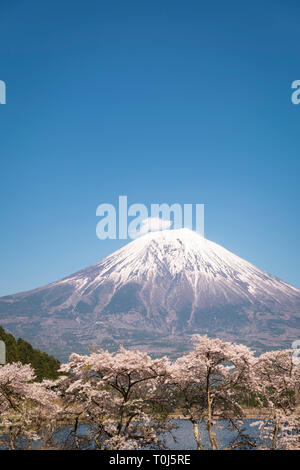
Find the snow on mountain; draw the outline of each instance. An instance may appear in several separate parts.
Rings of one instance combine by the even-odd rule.
[[[83,294],[88,290],[96,289],[100,285],[109,280],[113,282],[117,288],[129,282],[137,282],[158,285],[166,280],[166,274],[169,279],[184,276],[192,288],[196,300],[202,301],[209,295],[221,295],[231,303],[233,297],[240,296],[250,301],[255,301],[258,295],[264,298],[271,296],[278,300],[291,299],[299,295],[299,290],[273,276],[267,274],[246,261],[213,242],[188,229],[181,229],[152,232],[130,243],[91,268],[83,270],[72,277],[67,278],[67,282],[74,282],[76,287]]]
[[[133,241],[96,264],[80,271],[62,280],[32,291],[0,298],[0,323],[8,327],[16,334],[20,334],[38,346],[46,345],[53,353],[58,344],[61,350],[84,350],[91,344],[104,344],[110,346],[120,342],[152,348],[158,341],[156,350],[175,343],[184,349],[190,334],[198,332],[254,344],[263,347],[286,345],[300,336],[300,290],[265,272],[213,242],[188,229],[151,232]]]

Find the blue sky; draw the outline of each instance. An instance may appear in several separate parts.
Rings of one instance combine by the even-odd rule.
[[[41,286],[96,262],[126,242],[117,240],[101,241],[96,238],[96,207],[103,202],[116,203],[119,195],[127,194],[129,203],[204,203],[206,236],[258,266],[300,288],[299,237],[299,169],[300,106],[291,104],[291,82],[300,78],[299,43],[299,1],[215,1],[90,1],[13,1],[0,3],[0,78],[7,84],[7,104],[0,107],[1,207],[1,227],[0,296]]]

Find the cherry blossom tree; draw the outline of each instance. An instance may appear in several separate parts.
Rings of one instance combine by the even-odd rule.
[[[198,451],[207,447],[213,450],[224,448],[300,449],[300,419],[297,405],[300,383],[300,366],[293,361],[292,350],[271,351],[256,357],[248,347],[198,335],[193,335],[194,349],[171,364],[167,358],[153,359],[143,352],[128,350],[123,347],[116,353],[100,350],[87,355],[72,354],[68,363],[61,367],[62,376],[55,381],[45,380],[41,383],[37,382],[31,366],[17,363],[0,366],[0,444],[13,449],[30,447],[37,441],[38,448],[117,449],[163,448],[166,444],[166,435],[170,436],[174,427],[174,412],[182,414],[192,423],[193,433]],[[255,405],[255,413],[263,417],[254,423],[250,435],[245,432],[245,405],[250,397]],[[228,446],[220,443],[217,437],[217,430],[221,425],[234,432],[234,437]],[[200,430],[199,423],[206,428],[205,434]],[[208,435],[208,447],[205,441]]]
[[[2,441],[8,440],[8,445],[10,449],[15,449],[19,442],[21,447],[24,447],[25,443],[30,446],[34,440],[39,440],[41,431],[44,426],[49,426],[58,411],[59,407],[55,403],[55,394],[47,388],[46,384],[34,382],[35,377],[34,372],[30,365],[23,365],[19,362],[0,366],[0,430],[2,437]]]
[[[114,354],[101,350],[88,356],[81,356],[77,354],[72,354],[68,363],[62,366],[61,370],[69,374],[59,379],[58,387],[68,416],[74,419],[73,434],[79,446],[77,431],[80,420],[90,425],[90,430],[93,429],[93,441],[99,449],[135,449],[147,446],[159,447],[164,445],[163,440],[158,437],[164,433],[170,431],[172,426],[169,420],[163,414],[158,412],[163,400],[159,389],[164,382],[170,367],[169,361],[165,358],[153,360],[150,356],[144,353],[125,349],[121,347],[119,352]]]
[[[182,409],[185,415],[191,422],[193,426],[193,431],[198,450],[202,450],[203,446],[199,432],[198,422],[204,422],[207,430],[211,449],[216,450],[220,448],[214,429],[221,419],[225,420],[236,429],[239,437],[241,437],[241,428],[238,419],[244,416],[243,409],[241,403],[253,388],[255,382],[252,367],[254,360],[253,354],[247,346],[233,344],[216,339],[211,339],[206,336],[194,335],[195,347],[193,351],[177,360],[172,367],[170,383],[176,386],[175,391],[181,398]],[[244,440],[234,443],[234,446],[245,444]]]
[[[293,354],[294,350],[278,350],[264,353],[257,358],[254,368],[257,384],[257,389],[260,407],[268,409],[268,415],[265,419],[255,423],[259,429],[258,437],[260,446],[272,449],[300,449],[300,422],[297,410],[297,400],[296,398],[299,393],[300,381],[300,370],[299,365],[293,362]]]

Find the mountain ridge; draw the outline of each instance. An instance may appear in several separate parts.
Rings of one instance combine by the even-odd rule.
[[[134,346],[141,346],[141,342],[149,351],[158,340],[161,349],[164,338],[184,348],[189,334],[204,333],[233,340],[270,347],[286,346],[300,335],[300,290],[263,271],[217,244],[188,229],[151,232],[131,242],[95,264],[51,284],[29,291],[0,298],[0,322],[18,334],[22,334],[38,346],[47,346],[53,351],[55,337],[61,350],[73,348],[82,352],[90,345],[106,345],[114,347],[121,342]]]

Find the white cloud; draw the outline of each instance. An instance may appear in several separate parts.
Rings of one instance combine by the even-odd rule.
[[[156,231],[165,230],[170,228],[173,222],[169,220],[162,219],[158,217],[148,217],[150,218],[143,219],[139,233],[141,235],[146,233],[150,231]]]

